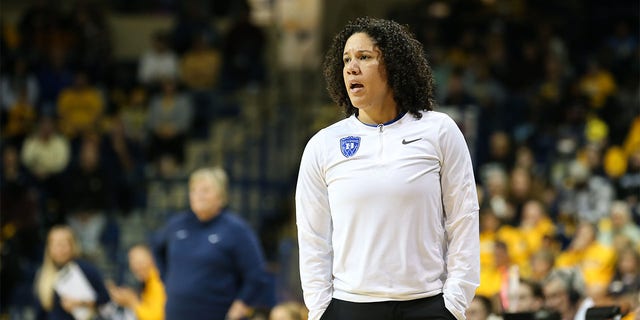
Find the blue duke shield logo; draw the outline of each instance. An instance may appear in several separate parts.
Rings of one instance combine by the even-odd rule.
[[[340,145],[341,151],[344,156],[348,158],[352,156],[358,151],[360,145],[361,137],[349,136],[340,139]]]

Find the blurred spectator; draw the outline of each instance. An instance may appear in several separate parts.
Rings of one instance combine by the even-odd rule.
[[[493,172],[499,170],[503,170],[504,178],[508,179],[507,173],[511,171],[515,161],[515,152],[513,148],[511,138],[507,132],[503,131],[495,131],[485,137],[488,142],[487,151],[478,150],[478,159],[477,164],[479,173],[481,178],[487,177],[489,170]],[[505,199],[508,192],[507,180],[504,180],[505,185],[503,191],[505,194]],[[514,212],[505,213],[509,219],[513,219]],[[478,140],[484,140],[483,136],[478,136]],[[496,214],[501,215],[501,211],[496,211]]]
[[[269,315],[269,320],[308,320],[308,311],[303,303],[296,302],[290,301],[292,302],[286,302],[280,303],[274,307],[271,311]]]
[[[128,94],[121,105],[117,108],[119,117],[123,123],[125,133],[127,137],[137,144],[142,146],[146,146],[147,132],[146,124],[148,113],[148,92],[142,87],[134,87]]]
[[[164,31],[157,31],[152,35],[151,46],[140,58],[138,62],[138,78],[139,82],[149,88],[159,87],[163,79],[178,79],[178,58],[174,51],[172,50],[168,36]]]
[[[65,187],[66,201],[66,208],[71,212],[88,210],[93,211],[105,212],[107,208],[107,204],[110,197],[110,187],[108,177],[104,169],[104,165],[101,161],[101,140],[93,137],[84,137],[80,142],[77,163],[70,167],[66,179]],[[83,247],[86,251],[89,248]]]
[[[480,277],[480,285],[476,291],[476,295],[481,295],[489,297],[496,297],[500,302],[501,306],[505,311],[509,306],[508,290],[509,280],[509,273],[515,265],[512,263],[508,253],[508,248],[506,243],[501,241],[495,241],[493,251],[492,263],[489,267],[481,268]]]
[[[634,36],[630,29],[629,22],[624,20],[618,20],[615,24],[613,33],[605,38],[605,46],[611,53],[613,61],[613,67],[614,75],[620,78],[624,76],[625,70],[633,58],[639,44],[637,34]]]
[[[510,171],[508,191],[509,189],[508,201],[513,208],[514,212],[513,220],[516,225],[521,223],[523,214],[523,207],[529,200],[540,198],[540,192],[537,185],[534,184],[534,178],[531,173],[524,168],[515,167]]]
[[[629,155],[627,168],[625,173],[617,180],[617,186],[618,198],[628,203],[631,208],[636,207],[640,202],[640,143],[637,148]],[[636,224],[640,224],[640,216],[637,216],[635,220]]]
[[[102,94],[97,88],[89,83],[89,79],[86,73],[80,71],[75,74],[74,85],[61,91],[58,99],[57,106],[57,110],[60,122],[59,127],[62,133],[71,139],[75,138],[84,133],[92,131],[99,127],[101,118],[105,110],[105,106]]]
[[[28,58],[34,61],[40,61],[44,57],[48,55],[50,51],[55,51],[70,52],[74,40],[73,31],[62,11],[62,7],[54,1],[48,0],[38,0],[31,3],[22,14],[18,23],[18,27],[20,32],[21,46],[21,50],[27,54]]]
[[[231,25],[224,36],[221,48],[223,57],[223,66],[221,76],[221,88],[224,93],[232,93],[237,90],[245,88],[252,90],[258,90],[263,84],[266,79],[267,67],[265,63],[267,46],[266,36],[263,30],[252,21],[251,12],[251,7],[248,1],[242,0],[234,4],[229,16],[232,20]]]
[[[165,284],[167,299],[165,311],[167,320],[182,319],[208,319],[212,320],[241,319],[250,315],[252,306],[256,306],[258,300],[268,288],[263,254],[256,236],[248,225],[238,216],[227,209],[228,180],[225,172],[219,168],[205,168],[197,170],[191,174],[189,185],[190,210],[176,215],[157,233],[155,239],[154,253]]]
[[[606,288],[610,282],[614,272],[614,268],[616,257],[615,251],[611,247],[602,245],[596,241],[597,230],[594,224],[585,221],[580,223],[577,227],[575,234],[568,248],[559,255],[556,260],[556,267],[561,268],[574,268],[578,269],[583,277],[586,291],[591,297],[598,298],[606,293]]]
[[[522,92],[526,90],[530,89],[531,84],[539,83],[543,76],[543,59],[546,54],[541,47],[537,40],[530,35],[523,35],[527,32],[523,32],[520,36],[524,37],[516,43],[516,50],[512,55],[510,61],[510,67],[518,72],[511,72],[510,76],[507,80],[507,87],[514,93]]]
[[[132,209],[143,207],[144,203],[143,199],[144,159],[142,150],[143,146],[127,136],[123,122],[119,115],[111,118],[109,127],[109,131],[104,140],[102,159],[104,163],[106,173],[109,178],[112,192],[110,193],[111,199],[109,199],[108,208],[116,210],[119,214],[128,215]]]
[[[589,100],[589,106],[594,110],[599,109],[604,107],[608,100],[616,91],[616,82],[612,75],[607,69],[603,67],[599,61],[594,58],[590,58],[587,62],[586,70],[579,80],[579,88],[582,94],[586,96]]]
[[[466,108],[476,104],[476,99],[468,90],[465,86],[462,71],[461,69],[456,69],[450,74],[447,80],[446,91],[446,95],[444,99],[444,105],[452,106],[456,106],[459,108]]]
[[[188,190],[187,183],[188,177],[172,155],[166,154],[160,156],[157,163],[150,165],[150,169],[146,179],[146,203],[147,215],[146,223],[149,229],[154,230],[164,225],[167,219],[171,217],[175,212],[182,210],[188,206]]]
[[[2,135],[3,139],[12,140],[20,146],[21,146],[24,140],[29,133],[32,132],[35,126],[37,117],[37,111],[34,104],[29,102],[27,88],[23,86],[18,89],[16,99],[8,109],[2,111],[2,117],[6,113],[7,123],[3,126]]]
[[[514,209],[507,200],[509,190],[508,189],[508,176],[505,170],[499,166],[490,166],[488,165],[482,168],[481,174],[482,184],[485,191],[484,201],[484,205],[488,205],[496,216],[503,222],[510,223],[515,223],[514,216],[515,216]]]
[[[56,47],[48,51],[45,58],[46,62],[39,67],[37,74],[39,83],[40,93],[39,114],[51,116],[55,115],[57,111],[56,106],[58,101],[58,97],[61,91],[74,83],[74,76],[68,65],[68,52],[61,48]]]
[[[571,163],[569,167],[569,171],[564,184],[560,190],[559,198],[559,202],[561,214],[567,215],[573,217],[578,220],[585,220],[595,224],[602,218],[608,215],[611,204],[615,196],[615,191],[612,185],[607,178],[600,176],[592,175],[586,165],[576,160]]]
[[[541,49],[541,53],[543,57],[555,59],[565,66],[565,70],[569,71],[572,67],[569,58],[569,54],[567,45],[561,34],[558,30],[559,28],[553,23],[549,21],[542,21],[536,25],[536,39]]]
[[[20,164],[18,151],[15,145],[5,144],[2,149],[2,161],[0,179],[0,278],[0,316],[8,315],[9,311],[17,304],[21,296],[18,292],[20,284],[32,284],[33,271],[40,258],[40,227],[37,214],[37,194]]]
[[[217,46],[219,39],[219,35],[215,28],[212,27],[211,22],[209,3],[205,1],[188,1],[177,3],[178,7],[177,14],[175,18],[172,32],[172,46],[176,51],[179,56],[184,55],[191,45],[193,40],[197,37],[203,36],[206,42]]]
[[[608,287],[608,293],[616,297],[635,293],[636,295],[640,294],[640,252],[635,248],[631,248],[627,247],[622,249],[618,252],[618,256],[615,268],[615,273]]]
[[[531,175],[534,185],[539,187],[545,183],[547,179],[545,169],[540,164],[537,158],[537,155],[529,145],[523,144],[517,147],[515,151],[514,167],[522,168]]]
[[[43,262],[36,278],[35,289],[38,302],[38,319],[88,319],[99,314],[99,310],[109,302],[109,296],[101,274],[92,264],[79,259],[80,249],[73,232],[68,226],[58,226],[52,227],[48,235]]]
[[[181,63],[181,79],[190,93],[194,108],[194,115],[193,132],[195,137],[204,138],[208,137],[210,123],[221,109],[221,103],[219,95],[219,83],[223,61],[222,54],[218,48],[212,46],[204,35],[199,35],[193,38],[192,44],[188,51],[182,56]]]
[[[476,294],[471,302],[469,307],[466,311],[465,315],[467,320],[488,320],[492,314],[492,310],[493,310],[491,301],[488,297],[481,295]]]
[[[77,166],[71,167],[65,181],[65,207],[67,211],[67,221],[77,236],[83,249],[83,256],[101,268],[106,267],[115,255],[114,251],[117,246],[117,235],[107,236],[109,231],[115,231],[110,228],[107,203],[111,197],[112,187],[108,176],[100,162],[100,145],[98,140],[84,139],[80,147]]]
[[[541,286],[538,283],[521,278],[519,281],[517,289],[517,299],[513,302],[515,302],[513,307],[512,312],[516,312],[520,313],[525,312],[530,313],[534,313],[538,312],[542,310],[544,306],[544,297]]]
[[[39,95],[39,87],[37,79],[35,75],[30,68],[28,61],[23,57],[16,57],[13,62],[13,70],[10,72],[3,72],[0,78],[0,103],[3,110],[9,110],[21,100],[26,104],[34,106],[38,103]]]
[[[478,105],[480,105],[482,109],[495,110],[495,111],[502,110],[507,98],[505,89],[501,83],[494,78],[490,71],[490,68],[487,59],[482,51],[479,51],[470,56],[470,64],[464,76],[465,77],[464,81],[471,94],[476,100]]]
[[[236,10],[232,15],[232,24],[225,36],[222,50],[223,58],[222,81],[223,90],[232,92],[238,89],[247,88],[256,89],[262,86],[265,79],[266,71],[265,59],[266,47],[266,38],[263,30],[252,22],[250,14],[251,9],[247,0],[237,1]]]
[[[604,245],[612,247],[618,251],[622,249],[628,244],[633,248],[640,250],[640,227],[631,220],[631,211],[628,204],[624,201],[617,200],[612,204],[609,216],[599,223],[599,230],[598,241]]]
[[[485,206],[480,210],[479,217],[480,233],[479,237],[480,245],[480,260],[481,270],[485,268],[492,268],[494,259],[493,255],[496,238],[496,234],[500,226],[500,221],[498,218],[490,208]]]
[[[566,269],[559,269],[552,272],[543,283],[543,291],[545,299],[545,307],[551,311],[559,313],[562,320],[585,319],[586,314],[586,310],[594,305],[593,300],[585,296],[584,289],[584,285],[581,274],[577,271]]]
[[[74,50],[74,60],[79,67],[84,69],[89,77],[93,79],[104,79],[112,63],[111,58],[112,47],[110,31],[111,29],[107,23],[104,8],[100,7],[100,2],[94,1],[76,1],[70,13],[70,22],[73,29],[75,37]]]
[[[51,225],[64,222],[61,211],[62,207],[62,185],[61,177],[63,172],[67,167],[69,163],[71,154],[69,142],[63,135],[58,134],[53,119],[47,116],[42,116],[39,121],[36,130],[25,141],[21,153],[21,162],[27,170],[28,173],[34,178],[39,190],[39,208],[42,216],[41,221],[46,231]]]
[[[112,300],[117,304],[133,312],[137,320],[164,320],[164,308],[166,300],[165,290],[158,271],[155,265],[151,251],[146,245],[135,245],[129,250],[128,254],[129,268],[137,280],[141,282],[143,286],[143,290],[139,295],[133,288],[127,287],[119,287],[113,284],[108,285],[109,292]]]
[[[552,221],[547,214],[544,205],[540,201],[531,199],[524,203],[522,210],[522,219],[519,227],[527,243],[528,250],[533,253],[538,252],[543,249],[550,249],[545,247],[545,238],[555,236],[555,227]]]
[[[603,162],[604,144],[606,143],[604,139],[599,141],[586,144],[582,149],[578,157],[582,160],[588,169],[589,172],[593,175],[604,177],[605,179],[609,179],[609,177],[605,171]]]
[[[538,283],[542,283],[551,273],[554,267],[555,263],[555,258],[556,254],[552,251],[548,249],[538,251],[532,254],[531,259],[531,274],[529,279]]]
[[[193,108],[189,97],[177,91],[175,80],[169,79],[165,79],[162,83],[162,91],[151,99],[148,114],[147,125],[150,132],[149,139],[149,159],[153,162],[157,161],[162,154],[169,154],[175,158],[181,165],[184,161],[185,153],[185,143],[188,133],[189,128],[193,120]]]
[[[550,133],[562,120],[563,110],[566,106],[568,98],[568,92],[571,81],[566,72],[567,67],[555,56],[550,55],[546,57],[544,64],[544,76],[542,80],[534,89],[532,96],[532,116],[531,120],[539,132]]]

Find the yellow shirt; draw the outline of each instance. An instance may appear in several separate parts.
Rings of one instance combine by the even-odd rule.
[[[586,75],[580,80],[580,89],[590,97],[590,103],[592,108],[602,108],[606,102],[606,99],[616,91],[616,84],[612,75],[608,72],[604,71],[597,72],[599,73]]]
[[[476,295],[480,295],[488,297],[492,297],[500,293],[503,277],[503,273],[499,271],[496,267],[492,266],[490,267],[481,267],[480,274],[480,282],[479,286],[476,290]]]
[[[594,242],[582,251],[576,251],[574,250],[562,252],[558,257],[556,261],[556,267],[578,267],[583,275],[586,286],[601,285],[607,286],[611,280],[615,270],[616,255],[613,248]]]
[[[187,52],[184,56],[181,63],[181,75],[183,81],[189,89],[202,90],[210,90],[214,89],[218,82],[219,75],[222,64],[221,54],[215,50],[206,50],[201,52]]]
[[[85,130],[94,129],[98,123],[98,121],[103,112],[104,104],[101,95],[97,89],[93,88],[77,89],[69,88],[62,91],[59,96],[57,108],[60,119],[60,130],[69,137],[73,137]]]
[[[492,267],[495,265],[494,260],[494,256],[495,234],[494,232],[482,231],[479,236],[480,244],[480,263],[481,269],[486,268]]]
[[[23,101],[19,101],[11,107],[8,113],[8,120],[6,125],[3,129],[3,133],[10,137],[22,134],[27,134],[31,131],[35,124],[37,116],[36,111],[34,107],[28,103]]]
[[[541,249],[544,236],[549,235],[553,235],[555,231],[555,226],[552,221],[548,218],[544,218],[531,228],[522,228],[520,229],[525,240],[527,244],[528,250],[531,253],[539,251]]]
[[[525,276],[529,275],[530,265],[529,261],[530,259],[530,251],[524,234],[517,228],[506,225],[499,228],[497,235],[497,239],[503,242],[507,245],[509,258],[513,263],[518,265],[521,273]]]
[[[163,284],[160,278],[159,272],[156,269],[152,270],[148,280],[145,283],[144,289],[141,295],[141,302],[134,310],[138,320],[164,320],[164,308],[166,300],[166,295]]]

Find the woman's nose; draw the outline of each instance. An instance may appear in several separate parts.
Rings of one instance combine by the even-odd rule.
[[[359,71],[359,67],[355,59],[350,61],[349,61],[346,66],[347,75],[348,74],[357,74]]]

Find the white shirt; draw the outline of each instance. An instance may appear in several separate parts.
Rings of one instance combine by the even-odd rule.
[[[392,123],[375,126],[364,125],[354,115],[320,131],[309,140],[302,157],[296,192],[296,211],[300,252],[300,267],[302,286],[310,320],[319,319],[332,298],[354,302],[399,301],[429,297],[443,292],[447,309],[461,320],[479,284],[479,245],[478,202],[471,160],[464,137],[453,120],[443,113],[428,111],[419,119],[408,113]]]
[[[177,78],[179,72],[177,56],[172,51],[160,52],[149,50],[141,58],[139,62],[138,79],[143,83],[150,83],[155,81],[159,81],[165,78],[173,79]]]

